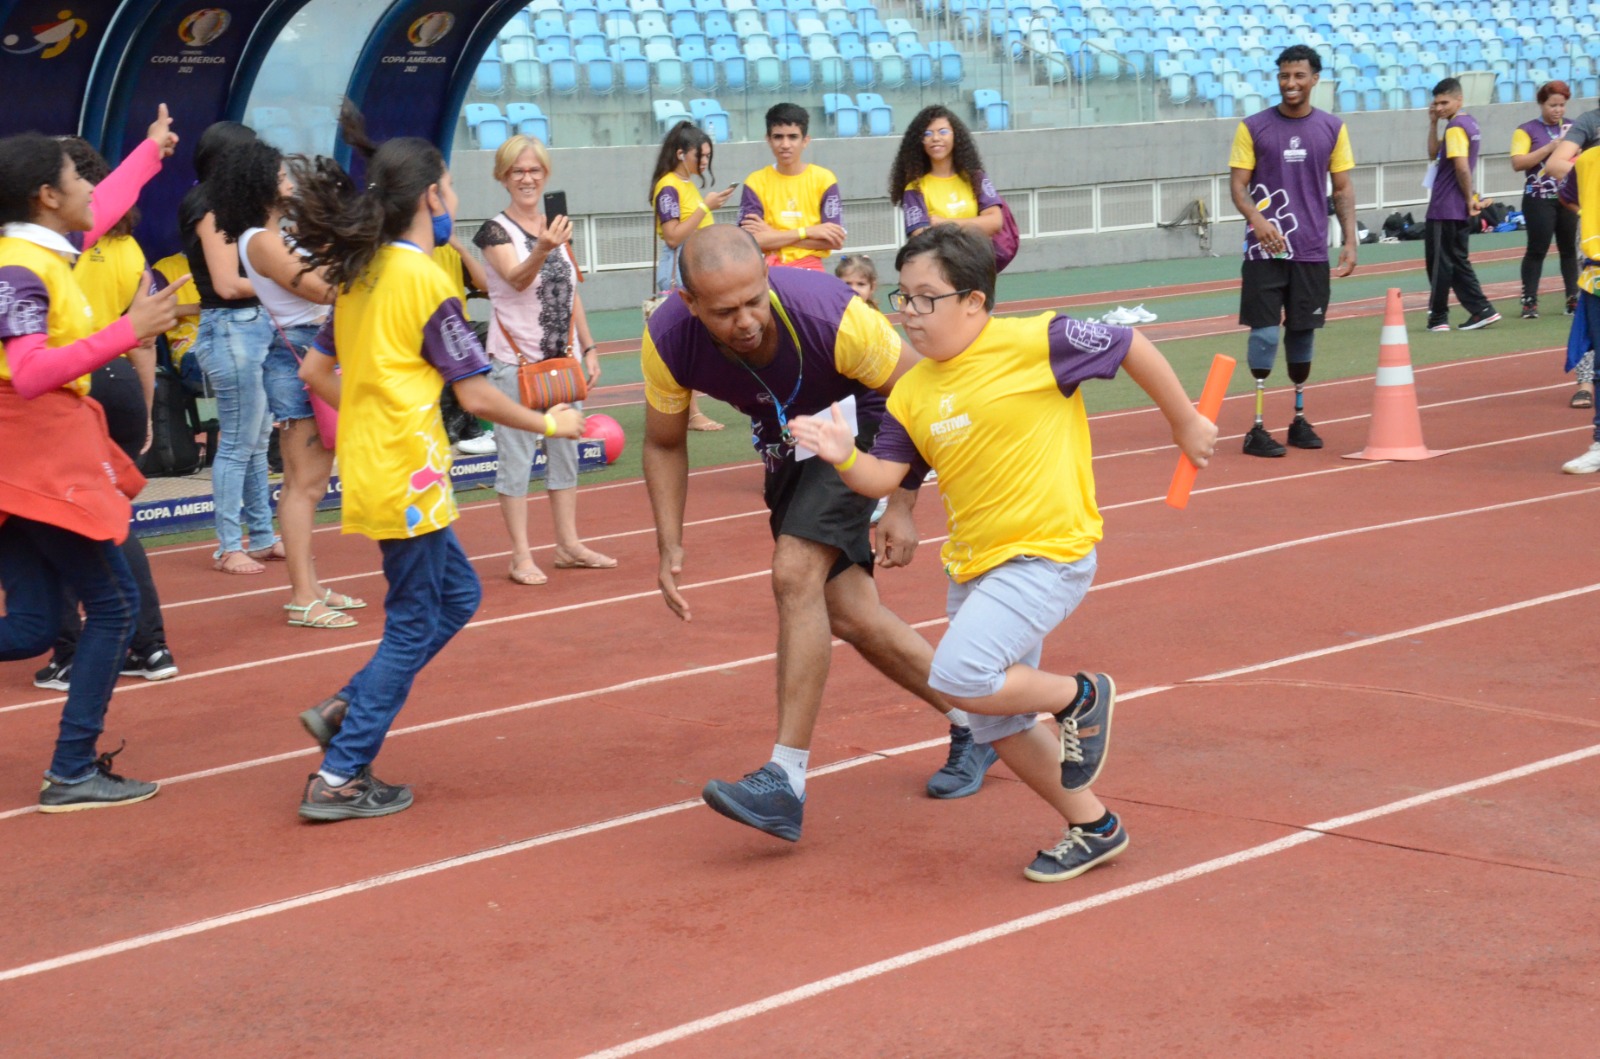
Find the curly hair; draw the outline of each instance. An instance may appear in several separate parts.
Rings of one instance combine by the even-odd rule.
[[[903,136],[889,174],[889,197],[896,206],[901,204],[906,186],[928,174],[932,168],[923,146],[923,134],[934,120],[943,118],[950,124],[953,134],[951,160],[955,173],[970,183],[976,183],[975,176],[984,171],[976,143],[964,122],[944,105],[935,104],[925,108],[912,119]]]
[[[264,226],[270,213],[279,203],[279,174],[284,161],[282,152],[264,141],[254,140],[220,157],[214,165],[207,186],[217,228],[229,243],[235,242],[247,229]]]
[[[298,247],[307,253],[307,269],[325,268],[328,282],[346,293],[361,279],[381,247],[407,231],[416,215],[420,198],[446,175],[446,167],[442,153],[431,143],[418,137],[399,137],[377,145],[369,138],[362,115],[347,99],[340,110],[339,129],[346,143],[366,161],[367,190],[359,190],[348,174],[332,159],[293,157],[289,168],[297,190],[286,207],[286,218],[294,226]]]
[[[93,185],[97,185],[109,175],[111,168],[106,159],[84,139],[74,136],[58,137],[64,154],[74,165],[79,175]],[[129,237],[142,218],[137,205],[131,207],[116,224],[106,231],[102,238]]]

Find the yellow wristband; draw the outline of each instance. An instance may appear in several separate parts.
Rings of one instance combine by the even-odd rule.
[[[807,238],[807,233],[805,227],[801,227],[797,230],[799,239],[803,241]]]
[[[843,472],[848,470],[855,464],[860,453],[860,449],[852,448],[850,455],[842,462],[835,465],[836,470]]]
[[[549,437],[555,437],[557,430],[557,423],[553,415],[545,411],[546,421],[544,431],[544,436]]]

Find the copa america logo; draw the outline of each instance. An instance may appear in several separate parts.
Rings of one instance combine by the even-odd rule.
[[[196,10],[184,18],[178,27],[177,34],[186,46],[193,48],[203,48],[217,39],[227,30],[231,23],[231,15],[228,11],[218,8]]]
[[[419,48],[428,48],[438,42],[454,28],[455,16],[447,12],[431,12],[415,20],[408,29],[407,37],[412,46]]]

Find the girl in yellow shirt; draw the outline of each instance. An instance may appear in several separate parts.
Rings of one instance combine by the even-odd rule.
[[[935,105],[922,109],[908,126],[891,169],[889,193],[894,204],[902,207],[907,238],[936,225],[951,224],[968,227],[993,240],[1001,232],[1004,222],[1003,201],[984,171],[974,138],[960,118],[944,106]]]

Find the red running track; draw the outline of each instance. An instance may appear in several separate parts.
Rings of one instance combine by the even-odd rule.
[[[383,776],[416,784],[416,807],[393,818],[317,827],[294,818],[301,783],[317,759],[293,719],[368,656],[378,611],[347,634],[284,627],[282,574],[228,578],[209,571],[204,545],[165,550],[154,558],[184,676],[164,684],[123,682],[107,738],[128,738],[127,772],[169,782],[149,804],[50,818],[29,811],[60,700],[26,686],[27,665],[0,668],[0,891],[9,914],[0,945],[0,1000],[7,1054],[276,1055],[358,1050],[405,1055],[661,1055],[1506,1054],[1582,1054],[1600,998],[1588,930],[1600,897],[1591,796],[1600,773],[1600,713],[1581,643],[1600,585],[1582,558],[1600,500],[1600,482],[1555,473],[1587,440],[1587,416],[1564,408],[1567,385],[1546,350],[1418,370],[1427,443],[1450,454],[1419,464],[1367,464],[1338,458],[1364,444],[1370,380],[1314,385],[1307,400],[1329,448],[1252,461],[1230,440],[1182,514],[1161,504],[1174,453],[1153,411],[1096,416],[1097,475],[1108,528],[1096,590],[1047,645],[1047,665],[1110,670],[1123,690],[1115,752],[1098,790],[1126,818],[1134,843],[1122,860],[1064,885],[1027,884],[1019,869],[1057,834],[1050,812],[1000,768],[975,798],[935,803],[920,788],[943,758],[942,724],[843,648],[835,652],[802,843],[782,844],[706,812],[696,796],[705,779],[752,769],[771,748],[774,623],[756,467],[698,473],[690,493],[687,573],[696,621],[679,626],[656,597],[648,507],[638,482],[583,489],[582,524],[624,562],[616,573],[558,571],[543,589],[512,586],[496,509],[479,504],[458,525],[487,587],[482,614],[421,678],[380,763]],[[890,607],[939,636],[942,580],[930,544],[911,567],[879,579]],[[318,563],[339,587],[376,599],[383,587],[370,542],[322,533]],[[1248,397],[1224,406],[1223,433],[1236,439],[1250,421]],[[924,501],[918,520],[930,540],[943,532],[935,503]]]

